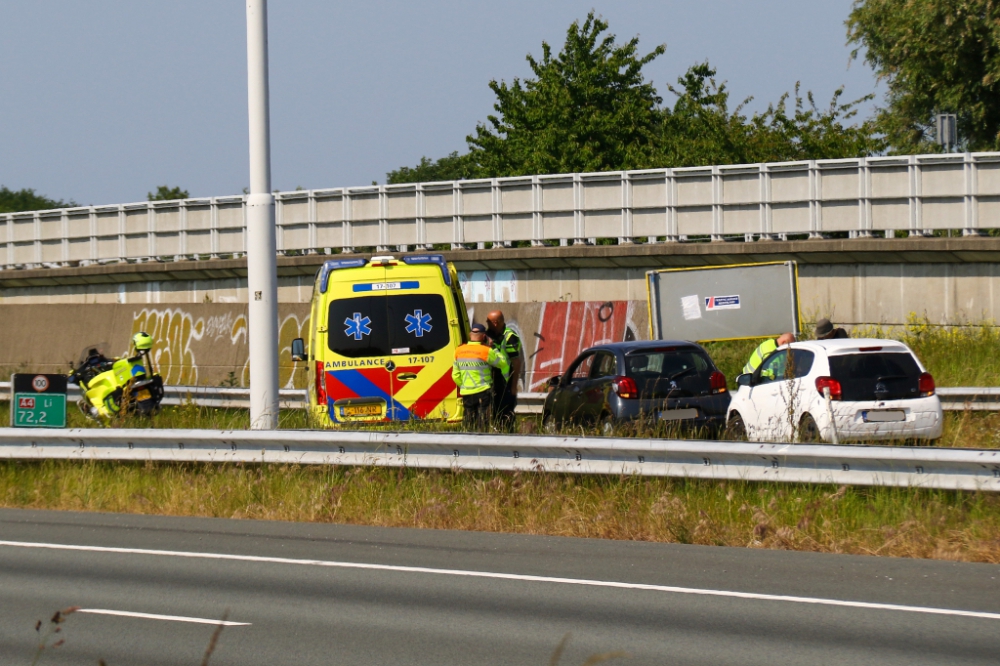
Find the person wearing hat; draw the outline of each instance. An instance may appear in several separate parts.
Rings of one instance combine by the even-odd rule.
[[[470,341],[456,349],[452,375],[453,380],[458,388],[464,411],[463,424],[467,429],[477,431],[486,429],[490,426],[492,399],[493,368],[497,368],[505,381],[509,377],[510,367],[504,352],[491,348],[486,342],[486,327],[481,324],[472,324],[470,331]]]
[[[837,327],[835,328],[829,318],[822,318],[817,321],[814,330],[815,340],[844,339],[848,338],[849,336],[844,328]]]

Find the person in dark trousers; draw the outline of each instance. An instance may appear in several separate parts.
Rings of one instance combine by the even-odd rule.
[[[512,432],[515,425],[515,413],[519,380],[522,369],[522,346],[520,338],[513,330],[506,326],[503,311],[497,310],[489,313],[487,317],[487,333],[493,342],[493,347],[504,354],[510,366],[509,376],[506,380],[498,370],[494,370],[493,415],[497,429],[502,432]]]
[[[843,339],[850,338],[845,329],[840,327],[834,327],[830,319],[826,318],[821,318],[816,323],[814,331],[816,340]]]
[[[491,421],[493,374],[494,369],[498,370],[502,379],[506,378],[509,368],[506,358],[502,353],[490,347],[486,342],[486,327],[481,324],[472,324],[470,331],[470,342],[461,346],[456,349],[452,377],[459,391],[463,406],[463,424],[468,430],[483,431],[489,428]]]

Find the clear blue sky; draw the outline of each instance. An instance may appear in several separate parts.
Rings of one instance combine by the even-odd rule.
[[[823,105],[842,84],[850,100],[878,90],[872,73],[860,60],[850,63],[844,25],[851,1],[632,0],[459,2],[446,0],[349,2],[273,0],[269,2],[272,168],[275,189],[338,187],[384,182],[386,171],[466,147],[464,138],[493,109],[490,80],[529,76],[526,53],[540,55],[543,40],[559,50],[569,24],[595,8],[622,42],[638,34],[643,54],[664,42],[668,50],[645,70],[666,100],[671,99],[666,87],[695,62],[710,60],[736,97],[755,96],[748,109],[759,110],[801,81]],[[28,186],[45,195],[91,204],[138,201],[159,184],[179,185],[197,196],[236,194],[248,183],[247,155],[245,5],[238,0],[79,2],[0,0],[0,184],[16,189]]]

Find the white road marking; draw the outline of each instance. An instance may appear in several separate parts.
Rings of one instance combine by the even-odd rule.
[[[80,608],[74,612],[100,615],[104,615],[170,621],[227,626],[250,626],[251,623],[229,621],[181,616],[166,615],[104,609],[90,609]]]
[[[650,584],[555,577],[468,570],[447,569],[351,562],[345,562],[246,555],[76,545],[10,541],[0,540],[0,546],[55,550],[124,554],[295,565],[442,575],[598,587],[654,591],[671,593],[765,601],[775,601],[817,605],[907,612],[1000,620],[999,613],[842,600],[680,587]]]

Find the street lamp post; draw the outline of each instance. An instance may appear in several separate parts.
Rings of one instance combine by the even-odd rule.
[[[250,429],[267,430],[276,428],[278,419],[278,333],[275,214],[270,174],[269,110],[266,0],[246,0],[248,84],[250,190],[246,205],[248,293],[249,297],[248,327],[250,385]]]

